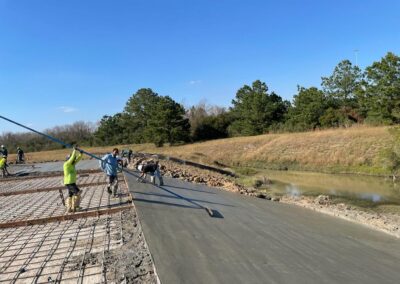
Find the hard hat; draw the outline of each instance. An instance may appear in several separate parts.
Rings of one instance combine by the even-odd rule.
[[[4,145],[1,145],[1,148],[4,148]]]

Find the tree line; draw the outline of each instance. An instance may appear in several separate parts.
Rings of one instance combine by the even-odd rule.
[[[336,127],[348,127],[354,124],[390,125],[400,123],[400,57],[390,52],[378,61],[362,70],[348,60],[340,61],[330,75],[321,78],[321,87],[312,86],[307,88],[299,86],[292,102],[285,100],[274,92],[270,92],[266,83],[256,80],[250,86],[246,85],[238,90],[230,108],[226,109],[218,106],[208,106],[203,102],[186,110],[169,97],[160,96],[149,89],[141,89],[129,99],[124,111],[113,116],[104,116],[95,134],[99,143],[109,144],[154,142],[157,146],[167,142],[173,144],[191,141],[191,142],[237,136],[247,136],[279,131],[286,132],[311,130]]]
[[[200,103],[187,109],[168,96],[159,95],[149,88],[140,89],[130,97],[122,111],[112,116],[103,116],[96,129],[82,122],[59,129],[47,130],[56,136],[69,142],[76,141],[83,145],[111,145],[149,142],[161,146],[165,143],[175,144],[238,136],[245,136],[262,134],[270,132],[281,132],[304,131],[336,127],[348,127],[355,124],[390,125],[400,123],[400,57],[389,51],[384,57],[362,70],[348,60],[340,61],[329,76],[321,78],[321,86],[303,87],[299,85],[291,103],[269,89],[265,82],[258,80],[239,89],[229,108],[210,106],[205,103]],[[11,136],[22,145],[27,145],[28,150],[36,150],[51,149],[60,147],[51,142],[44,141],[38,137],[34,139],[27,134],[9,134],[0,135],[0,141],[10,141]]]
[[[26,152],[33,152],[47,150],[61,149],[63,146],[35,133],[29,132],[13,133],[7,132],[0,135],[0,143],[5,145],[8,149],[10,153],[16,153],[16,148],[21,147]],[[78,144],[82,146],[94,146],[94,134],[97,127],[93,123],[81,121],[78,121],[70,125],[58,126],[43,131],[44,133],[71,144]]]

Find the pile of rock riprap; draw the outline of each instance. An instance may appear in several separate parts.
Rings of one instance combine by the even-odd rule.
[[[253,196],[257,196],[259,195],[255,189],[251,188],[247,188],[239,184],[232,178],[222,174],[208,170],[201,169],[191,166],[186,165],[178,164],[174,162],[165,160],[160,160],[161,171],[164,177],[168,177],[177,178],[189,182],[195,183],[204,184],[211,187],[215,187],[222,188],[228,191],[237,192],[244,195]],[[134,158],[129,167],[134,168],[138,161],[143,160],[143,158]],[[266,197],[258,196],[264,198],[270,199],[272,198]],[[147,161],[151,160],[151,158],[148,158]]]

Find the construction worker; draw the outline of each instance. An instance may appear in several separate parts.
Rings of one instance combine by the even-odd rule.
[[[0,152],[2,156],[0,158],[0,168],[2,175],[3,178],[10,175],[7,169],[8,165],[7,162],[8,152],[7,148],[3,145],[1,145],[0,148]]]
[[[10,175],[8,171],[7,170],[7,161],[6,157],[2,156],[1,158],[0,156],[0,170],[3,178]]]
[[[159,184],[160,186],[164,185],[163,180],[159,167],[159,161],[154,162],[156,163],[152,162],[144,165],[143,164],[138,166],[138,168],[141,172],[141,175],[137,178],[137,182],[138,181],[144,182],[148,173],[150,176],[150,180],[152,184],[155,184],[155,178],[156,176],[159,180]]]
[[[8,155],[8,151],[7,148],[3,145],[1,145],[0,151],[3,157],[7,160]]]
[[[106,174],[108,178],[108,181],[107,192],[114,197],[117,197],[118,185],[118,178],[117,174],[119,169],[118,165],[122,163],[122,161],[118,156],[119,152],[118,148],[114,148],[111,154],[106,154],[102,159],[100,162],[100,165],[102,169]]]
[[[139,158],[141,159],[137,160],[134,166],[137,170],[141,172],[143,167],[146,163],[145,158]]]
[[[82,151],[77,155],[77,151],[75,146],[71,154],[67,156],[66,160],[63,165],[64,175],[64,184],[68,190],[68,197],[66,202],[67,212],[75,212],[80,210],[81,190],[77,187],[76,182],[76,170],[75,165],[81,160],[82,156]]]
[[[133,157],[133,151],[130,149],[129,148],[128,155],[128,161],[130,164]]]
[[[25,158],[24,155],[24,151],[19,147],[17,147],[17,158],[16,163],[24,163]]]

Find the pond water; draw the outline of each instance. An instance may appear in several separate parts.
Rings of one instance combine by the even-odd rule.
[[[261,173],[257,174],[258,178],[264,176],[271,180],[270,190],[292,195],[296,196],[303,195],[307,195],[324,194],[341,197],[366,200],[375,203],[387,203],[400,205],[400,181],[395,185],[392,180],[387,178],[356,175],[349,175],[327,174],[308,172],[286,171],[278,171],[266,170]]]

